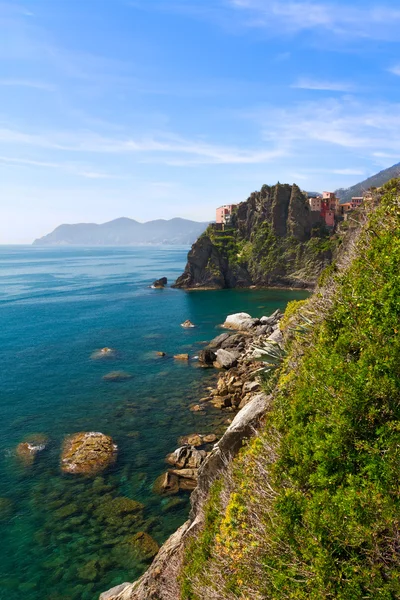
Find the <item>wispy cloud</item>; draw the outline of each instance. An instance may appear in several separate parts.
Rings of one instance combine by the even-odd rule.
[[[354,91],[354,87],[352,84],[338,81],[316,80],[308,78],[301,78],[291,86],[292,88],[312,90],[326,91],[349,92]]]
[[[270,0],[229,0],[232,7],[246,13],[246,19],[243,23],[248,27],[265,28],[272,32],[276,31],[276,24],[280,24],[279,33],[284,32],[294,33],[308,31],[330,32],[338,36],[360,37],[382,39],[398,36],[398,28],[400,21],[400,10],[387,6],[383,6],[377,3],[366,6],[355,6],[340,4],[333,2],[293,1],[285,2]]]
[[[284,154],[284,150],[274,144],[269,144],[267,148],[245,149],[208,143],[201,140],[189,140],[173,134],[161,134],[137,138],[112,138],[86,132],[67,133],[63,132],[51,132],[44,134],[29,133],[3,128],[0,132],[0,142],[13,145],[43,148],[67,152],[97,154],[102,153],[131,155],[138,155],[138,162],[151,162],[167,164],[173,166],[204,164],[252,164],[268,162]]]
[[[0,156],[0,163],[19,166],[35,167],[49,169],[57,169],[72,174],[91,179],[114,179],[115,176],[105,173],[87,169],[86,171],[81,165],[77,165],[60,162],[51,162],[32,159],[19,158],[3,156]]]
[[[0,79],[0,86],[11,87],[23,87],[30,88],[52,92],[56,90],[56,86],[45,82],[35,81],[20,79]]]
[[[388,71],[397,76],[400,76],[400,64],[398,65],[396,65],[388,69]]]

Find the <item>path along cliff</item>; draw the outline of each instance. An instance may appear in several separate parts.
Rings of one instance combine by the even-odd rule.
[[[188,261],[184,272],[177,280],[174,287],[189,289],[212,289],[257,286],[313,287],[323,269],[331,260],[337,246],[336,239],[332,231],[328,231],[319,212],[311,211],[306,196],[298,186],[279,183],[273,187],[264,185],[259,192],[252,193],[248,199],[235,207],[230,223],[223,230],[212,224],[198,239],[192,247],[188,255]]]

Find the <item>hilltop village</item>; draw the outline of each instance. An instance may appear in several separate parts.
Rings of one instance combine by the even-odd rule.
[[[322,218],[327,228],[332,229],[339,221],[346,220],[349,213],[360,206],[364,200],[364,196],[352,197],[350,202],[341,203],[339,198],[332,192],[325,192],[321,194],[306,194],[309,206],[311,211]],[[230,225],[233,212],[238,205],[236,204],[229,204],[220,206],[216,210],[216,227],[223,230],[225,226]]]

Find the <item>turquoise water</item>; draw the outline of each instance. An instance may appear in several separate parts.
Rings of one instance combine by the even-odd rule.
[[[1,555],[0,560],[0,598],[10,600],[53,600],[95,599],[101,591],[125,581],[134,580],[147,567],[144,556],[121,551],[136,532],[145,531],[160,544],[187,518],[189,494],[183,493],[176,499],[161,497],[152,491],[154,481],[165,469],[165,455],[176,448],[179,435],[223,431],[228,415],[211,408],[204,414],[190,412],[189,407],[216,376],[212,371],[197,368],[195,359],[185,363],[174,361],[172,355],[183,351],[195,356],[204,343],[219,333],[217,326],[228,313],[243,311],[259,316],[284,308],[288,300],[307,297],[305,292],[231,290],[192,292],[171,289],[153,290],[147,286],[156,278],[166,275],[171,282],[181,273],[186,260],[187,248],[155,248],[59,249],[32,247],[0,247],[0,498]],[[100,431],[112,436],[120,449],[116,465],[101,477],[89,479],[61,474],[59,468],[60,446],[66,434],[89,430]],[[29,434],[44,434],[51,440],[32,467],[22,466],[15,454],[15,447]],[[122,496],[142,502],[144,509],[130,520],[119,515],[109,522],[101,516],[101,502]],[[117,349],[116,358],[96,361],[90,357],[94,351],[105,346]],[[115,370],[131,373],[131,379],[119,382],[106,382],[101,377]],[[179,324],[188,318],[198,326],[194,329],[182,329]],[[167,352],[166,358],[156,357],[156,351]]]

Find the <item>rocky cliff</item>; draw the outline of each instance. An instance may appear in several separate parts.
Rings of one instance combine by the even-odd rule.
[[[310,211],[306,196],[298,187],[298,185],[278,184],[272,187],[264,185],[259,192],[252,193],[248,199],[237,206],[232,217],[231,224],[222,231],[211,224],[203,235],[196,241],[188,255],[188,261],[184,272],[175,283],[175,287],[184,288],[220,288],[247,287],[252,285],[265,286],[309,287],[313,285],[322,269],[330,262],[335,244],[325,227],[319,213]]]

